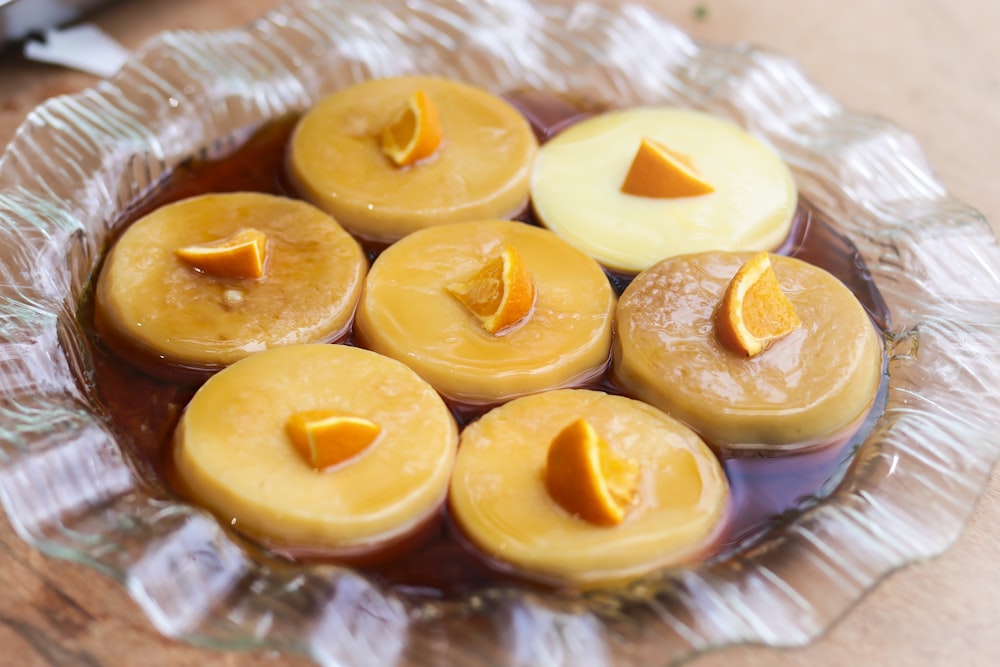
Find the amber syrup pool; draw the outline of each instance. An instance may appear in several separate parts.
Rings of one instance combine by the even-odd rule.
[[[740,454],[723,457],[722,463],[731,484],[733,504],[731,522],[716,547],[714,558],[733,557],[830,493],[845,474],[861,442],[883,410],[885,381],[868,416],[836,442],[798,453],[782,455]],[[184,497],[170,469],[172,432],[197,386],[151,378],[110,352],[89,326],[87,344],[94,367],[92,383],[128,454],[152,483],[166,493]],[[297,118],[289,115],[267,124],[220,157],[190,159],[171,172],[149,195],[123,212],[113,227],[117,233],[153,209],[187,197],[212,192],[254,191],[295,197],[284,170],[287,144]],[[488,585],[515,580],[483,559],[465,544],[445,513],[428,528],[415,536],[397,554],[374,563],[354,564],[401,594],[427,598],[462,598]],[[888,311],[853,244],[837,232],[822,213],[802,201],[788,239],[777,252],[805,260],[834,274],[851,289],[881,331],[888,329]],[[540,142],[595,111],[544,92],[510,92],[507,97],[531,123]],[[331,556],[306,545],[273,551],[246,543],[257,557],[323,561]],[[484,409],[452,403],[451,408],[460,426],[478,418]],[[609,280],[619,295],[633,276],[608,271]],[[591,384],[593,388],[623,394],[605,373]],[[84,302],[81,322],[93,321],[92,301]],[[529,224],[538,224],[529,209],[519,218]],[[367,247],[370,259],[374,259],[382,248]]]

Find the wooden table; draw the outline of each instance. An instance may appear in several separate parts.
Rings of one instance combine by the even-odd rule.
[[[977,207],[996,225],[1000,220],[1000,67],[1000,41],[993,35],[1000,22],[1000,4],[989,0],[947,1],[865,0],[801,3],[790,0],[708,0],[704,2],[646,0],[700,40],[719,42],[750,42],[796,58],[808,76],[849,108],[886,117],[916,135],[940,178],[956,197]],[[1000,657],[1000,473],[996,472],[957,543],[942,557],[895,572],[852,610],[823,638],[803,649],[729,648],[697,659],[696,667],[748,665],[829,667],[853,664],[887,667],[922,665],[996,665]],[[85,568],[45,557],[19,540],[4,517],[0,519],[0,667],[159,665],[164,667],[242,665],[307,665],[305,658],[263,654],[216,653],[163,638],[155,632],[119,584]],[[217,29],[242,25],[278,4],[278,0],[146,0],[118,4],[91,18],[130,49],[163,29]],[[10,51],[0,56],[0,146],[6,143],[29,110],[51,95],[79,90],[96,82],[91,76],[26,62]]]

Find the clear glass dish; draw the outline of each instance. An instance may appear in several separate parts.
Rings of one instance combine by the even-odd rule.
[[[231,649],[264,648],[307,654],[323,665],[616,665],[665,665],[712,647],[743,641],[785,646],[808,643],[892,569],[940,553],[956,538],[998,455],[1000,365],[993,351],[1000,340],[1000,252],[989,226],[977,212],[951,199],[935,179],[914,139],[886,122],[846,111],[785,59],[746,47],[705,47],[641,6],[558,5],[522,0],[495,2],[313,0],[280,8],[244,30],[208,34],[166,33],[148,45],[114,78],[80,94],[51,100],[32,112],[0,161],[0,499],[18,534],[49,555],[85,563],[121,581],[161,633]],[[437,601],[386,589],[366,575],[333,565],[297,565],[261,558],[238,543],[212,516],[175,498],[121,447],[96,393],[77,308],[119,213],[189,155],[222,153],[263,121],[307,107],[328,91],[365,78],[416,72],[439,73],[501,91],[527,87],[563,92],[612,107],[664,102],[702,108],[735,120],[769,142],[792,165],[800,190],[856,244],[892,316],[886,339],[889,379],[884,414],[861,445],[844,479],[823,498],[738,557],[659,573],[617,589],[573,595],[496,584],[456,601]]]

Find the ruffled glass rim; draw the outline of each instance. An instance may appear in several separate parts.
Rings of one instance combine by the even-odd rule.
[[[54,98],[31,112],[0,161],[0,500],[22,538],[52,556],[83,562],[121,581],[159,631],[194,642],[233,649],[267,648],[307,654],[323,665],[665,665],[707,649],[745,641],[785,647],[810,642],[893,568],[940,553],[956,538],[1000,453],[997,344],[1000,339],[1000,251],[989,226],[979,213],[947,196],[913,138],[886,121],[846,111],[784,58],[749,47],[699,45],[667,21],[639,5],[559,4],[518,0],[493,2],[314,0],[285,5],[243,30],[212,33],[166,32],[141,49],[115,77],[77,95]],[[123,452],[94,394],[76,309],[118,213],[189,155],[222,153],[265,120],[306,108],[324,94],[360,79],[408,73],[436,73],[500,91],[528,87],[556,91],[615,107],[666,103],[705,109],[744,125],[775,148],[792,167],[800,190],[856,244],[892,315],[887,338],[889,385],[884,414],[865,440],[843,482],[825,499],[740,557],[652,575],[618,590],[569,595],[496,587],[452,603],[403,598],[358,573],[330,565],[298,566],[254,559],[209,514],[172,498]]]

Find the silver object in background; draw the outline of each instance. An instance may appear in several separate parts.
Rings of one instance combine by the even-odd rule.
[[[21,40],[33,33],[45,31],[74,21],[88,11],[104,3],[109,0],[0,0],[0,49],[13,42]]]

